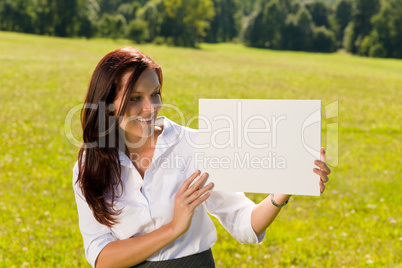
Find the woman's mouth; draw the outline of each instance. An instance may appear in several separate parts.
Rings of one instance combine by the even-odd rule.
[[[153,118],[154,117],[150,117],[150,118],[143,119],[141,118],[136,118],[136,121],[141,122],[139,123],[150,124],[152,122]]]

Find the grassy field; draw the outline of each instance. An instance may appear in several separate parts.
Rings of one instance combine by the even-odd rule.
[[[402,236],[401,232],[402,192],[402,60],[363,58],[342,54],[318,54],[254,49],[232,44],[203,44],[199,50],[149,45],[134,45],[161,63],[164,73],[163,102],[177,105],[189,119],[198,113],[198,98],[322,99],[324,105],[339,101],[339,113],[337,118],[323,120],[323,146],[326,147],[326,124],[339,123],[339,164],[334,167],[325,194],[319,198],[294,196],[268,230],[264,242],[258,245],[238,244],[217,222],[218,240],[213,249],[217,267],[402,267]],[[0,267],[89,267],[85,259],[81,235],[79,231],[76,207],[71,183],[73,166],[79,149],[67,140],[64,127],[66,115],[71,108],[82,104],[91,73],[102,56],[113,49],[133,44],[127,41],[66,39],[0,32]],[[71,127],[76,138],[81,137],[78,113]],[[161,112],[174,120],[180,119],[174,112],[166,110]],[[257,203],[265,197],[260,194],[247,194]],[[334,152],[328,151],[329,156],[335,158]]]

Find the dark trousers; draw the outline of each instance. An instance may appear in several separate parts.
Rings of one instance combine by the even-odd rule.
[[[215,264],[211,249],[210,249],[203,252],[188,256],[170,260],[162,261],[145,261],[137,265],[130,267],[133,268],[215,268]]]

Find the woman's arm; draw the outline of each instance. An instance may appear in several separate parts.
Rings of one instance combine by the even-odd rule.
[[[171,223],[170,223],[150,233],[138,237],[134,237],[122,240],[114,241],[107,244],[100,253],[95,263],[95,268],[108,267],[129,267],[137,264],[145,260],[172,242],[180,236],[174,232],[174,229]]]
[[[111,242],[106,245],[100,253],[95,263],[95,268],[104,267],[130,267],[142,262],[175,240],[189,229],[195,208],[207,199],[210,195],[208,191],[212,186],[212,182],[200,189],[206,178],[206,174],[203,174],[195,183],[191,185],[194,180],[200,173],[199,169],[185,181],[176,195],[175,199],[174,216],[172,222],[155,230],[147,234],[137,237]]]
[[[251,216],[251,223],[254,230],[257,236],[259,236],[274,220],[280,211],[282,207],[277,207],[273,205],[270,199],[270,196],[264,199],[264,200],[254,207]],[[285,203],[289,199],[291,195],[275,194],[274,196],[274,200],[276,204],[281,205]]]
[[[257,236],[261,234],[274,220],[280,211],[282,207],[277,207],[273,205],[270,199],[270,195],[262,201],[262,202],[255,206],[252,212],[251,217],[251,224]],[[320,190],[322,194],[325,189],[325,184],[329,180],[327,175],[331,173],[330,168],[326,165],[325,160],[325,150],[322,146],[321,151],[321,160],[315,160],[314,164],[318,166],[321,169],[314,169],[314,172],[320,176]],[[291,195],[275,194],[274,202],[279,205],[284,204],[290,197]]]

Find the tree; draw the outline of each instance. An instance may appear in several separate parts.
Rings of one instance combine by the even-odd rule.
[[[77,0],[55,0],[54,11],[54,30],[55,35],[63,37],[72,36],[74,32],[74,20],[75,16],[78,11],[78,7]]]
[[[269,1],[261,1],[259,6],[256,7],[256,9],[250,18],[243,34],[243,38],[246,45],[258,47],[267,47],[277,49],[283,49],[285,43],[284,36],[286,36],[287,32],[285,21],[290,9],[286,2],[286,1],[271,0]]]
[[[302,7],[296,14],[289,14],[286,22],[287,24],[287,35],[285,39],[287,41],[285,49],[296,50],[308,51],[312,50],[313,29],[313,25],[312,16],[306,8]]]
[[[138,19],[137,19],[130,22],[127,28],[127,37],[133,40],[137,43],[141,43],[144,42],[149,39],[148,23],[145,21]]]
[[[126,1],[121,1],[122,3],[118,6],[117,10],[117,14],[122,14],[128,22],[137,19],[139,10],[151,3],[152,3],[156,2],[153,0],[128,0],[130,1],[124,0]],[[160,2],[160,0],[156,0],[159,2]]]
[[[352,20],[345,29],[344,42],[345,49],[349,52],[353,53],[357,53],[361,44],[364,39],[370,32],[372,30],[371,17],[379,11],[380,5],[379,0],[354,0],[352,15]]]
[[[337,39],[341,42],[344,38],[344,33],[345,29],[349,23],[352,19],[352,4],[351,0],[338,0],[335,5],[334,11],[335,26],[335,30]]]
[[[121,14],[115,15],[104,13],[99,23],[99,32],[102,37],[109,37],[115,39],[120,38],[125,36],[126,26],[126,22],[125,18]]]
[[[248,16],[250,15],[254,12],[256,4],[257,4],[258,0],[246,0],[248,1],[240,0],[235,0],[236,4],[237,8],[238,6],[238,11],[241,15],[242,16]]]
[[[312,17],[313,23],[314,21],[315,26],[324,26],[329,29],[329,22],[328,18],[329,14],[329,11],[325,3],[319,0],[308,4],[306,4],[306,7],[309,11]]]
[[[402,11],[402,0],[389,0],[389,7],[384,6],[384,10],[386,8],[391,11],[389,13],[389,17],[383,17],[382,17],[381,13],[377,16],[373,18],[373,27],[379,31],[381,30],[377,26],[377,20],[381,20],[384,24],[388,18],[389,32],[389,40],[383,41],[386,49],[390,52],[387,56],[397,58],[402,58],[402,15],[401,17]],[[383,38],[380,34],[381,40]]]
[[[77,28],[77,32],[78,36],[83,36],[87,38],[91,38],[97,34],[97,21],[99,20],[100,8],[99,3],[95,0],[84,0],[79,2],[79,10],[76,24]]]
[[[263,18],[263,10],[264,6],[261,2],[261,4],[255,8],[257,9],[252,13],[248,19],[243,36],[244,43],[249,46],[258,47],[265,47],[265,43],[264,36],[261,35],[260,29],[263,29],[264,25]]]
[[[224,42],[231,41],[238,33],[236,18],[235,18],[238,7],[236,6],[236,2],[233,0],[213,0],[215,13],[214,17],[210,20],[210,26],[207,32],[205,39],[208,42]]]
[[[148,26],[146,37],[146,41],[151,41],[155,39],[160,33],[161,29],[161,25],[163,21],[163,14],[165,14],[163,5],[162,1],[158,0],[156,1],[150,1],[146,3],[143,7],[137,10],[136,16],[139,20],[147,22]]]
[[[55,2],[51,0],[38,0],[36,4],[37,5],[36,10],[37,19],[35,22],[35,32],[42,35],[54,35],[54,30]]]
[[[372,30],[371,17],[379,11],[380,5],[379,0],[354,0],[353,15],[352,24],[354,28],[353,30],[354,36],[353,40],[349,40],[348,46],[349,50],[348,51],[353,53],[357,53],[359,49],[361,43],[365,36],[367,36],[370,32]]]
[[[372,16],[376,14],[379,10],[380,8],[380,4],[379,0],[354,0],[354,5],[355,3],[354,10],[353,19],[355,26],[355,30],[358,36],[364,37],[364,36],[368,35],[372,28],[371,19]]]
[[[387,2],[384,2],[378,14],[372,17],[371,21],[373,28],[369,35],[365,37],[359,49],[359,54],[377,57],[389,57],[402,58],[402,19],[400,15],[402,11],[402,0],[391,0]]]
[[[165,18],[163,23],[164,25],[162,33],[165,37],[171,36],[173,41],[174,45],[195,47],[201,38],[205,36],[209,24],[209,20],[213,18],[214,12],[213,4],[211,0],[162,0],[165,8]]]
[[[347,26],[345,29],[344,33],[343,46],[347,52],[355,53],[356,50],[354,42],[356,38],[355,30],[355,26],[353,21],[351,21]]]
[[[34,22],[36,18],[35,7],[35,3],[31,0],[4,0],[0,2],[0,30],[17,31],[22,32],[35,33]]]
[[[278,1],[271,1],[265,5],[263,12],[264,20],[264,26],[263,30],[266,37],[265,45],[272,48],[276,49],[280,49],[282,44],[282,31],[284,30],[285,26],[284,20],[285,16],[281,10],[280,5]]]
[[[336,50],[336,39],[335,35],[332,31],[327,29],[324,25],[319,27],[315,27],[314,29],[313,40],[313,50],[319,52],[332,52]]]

